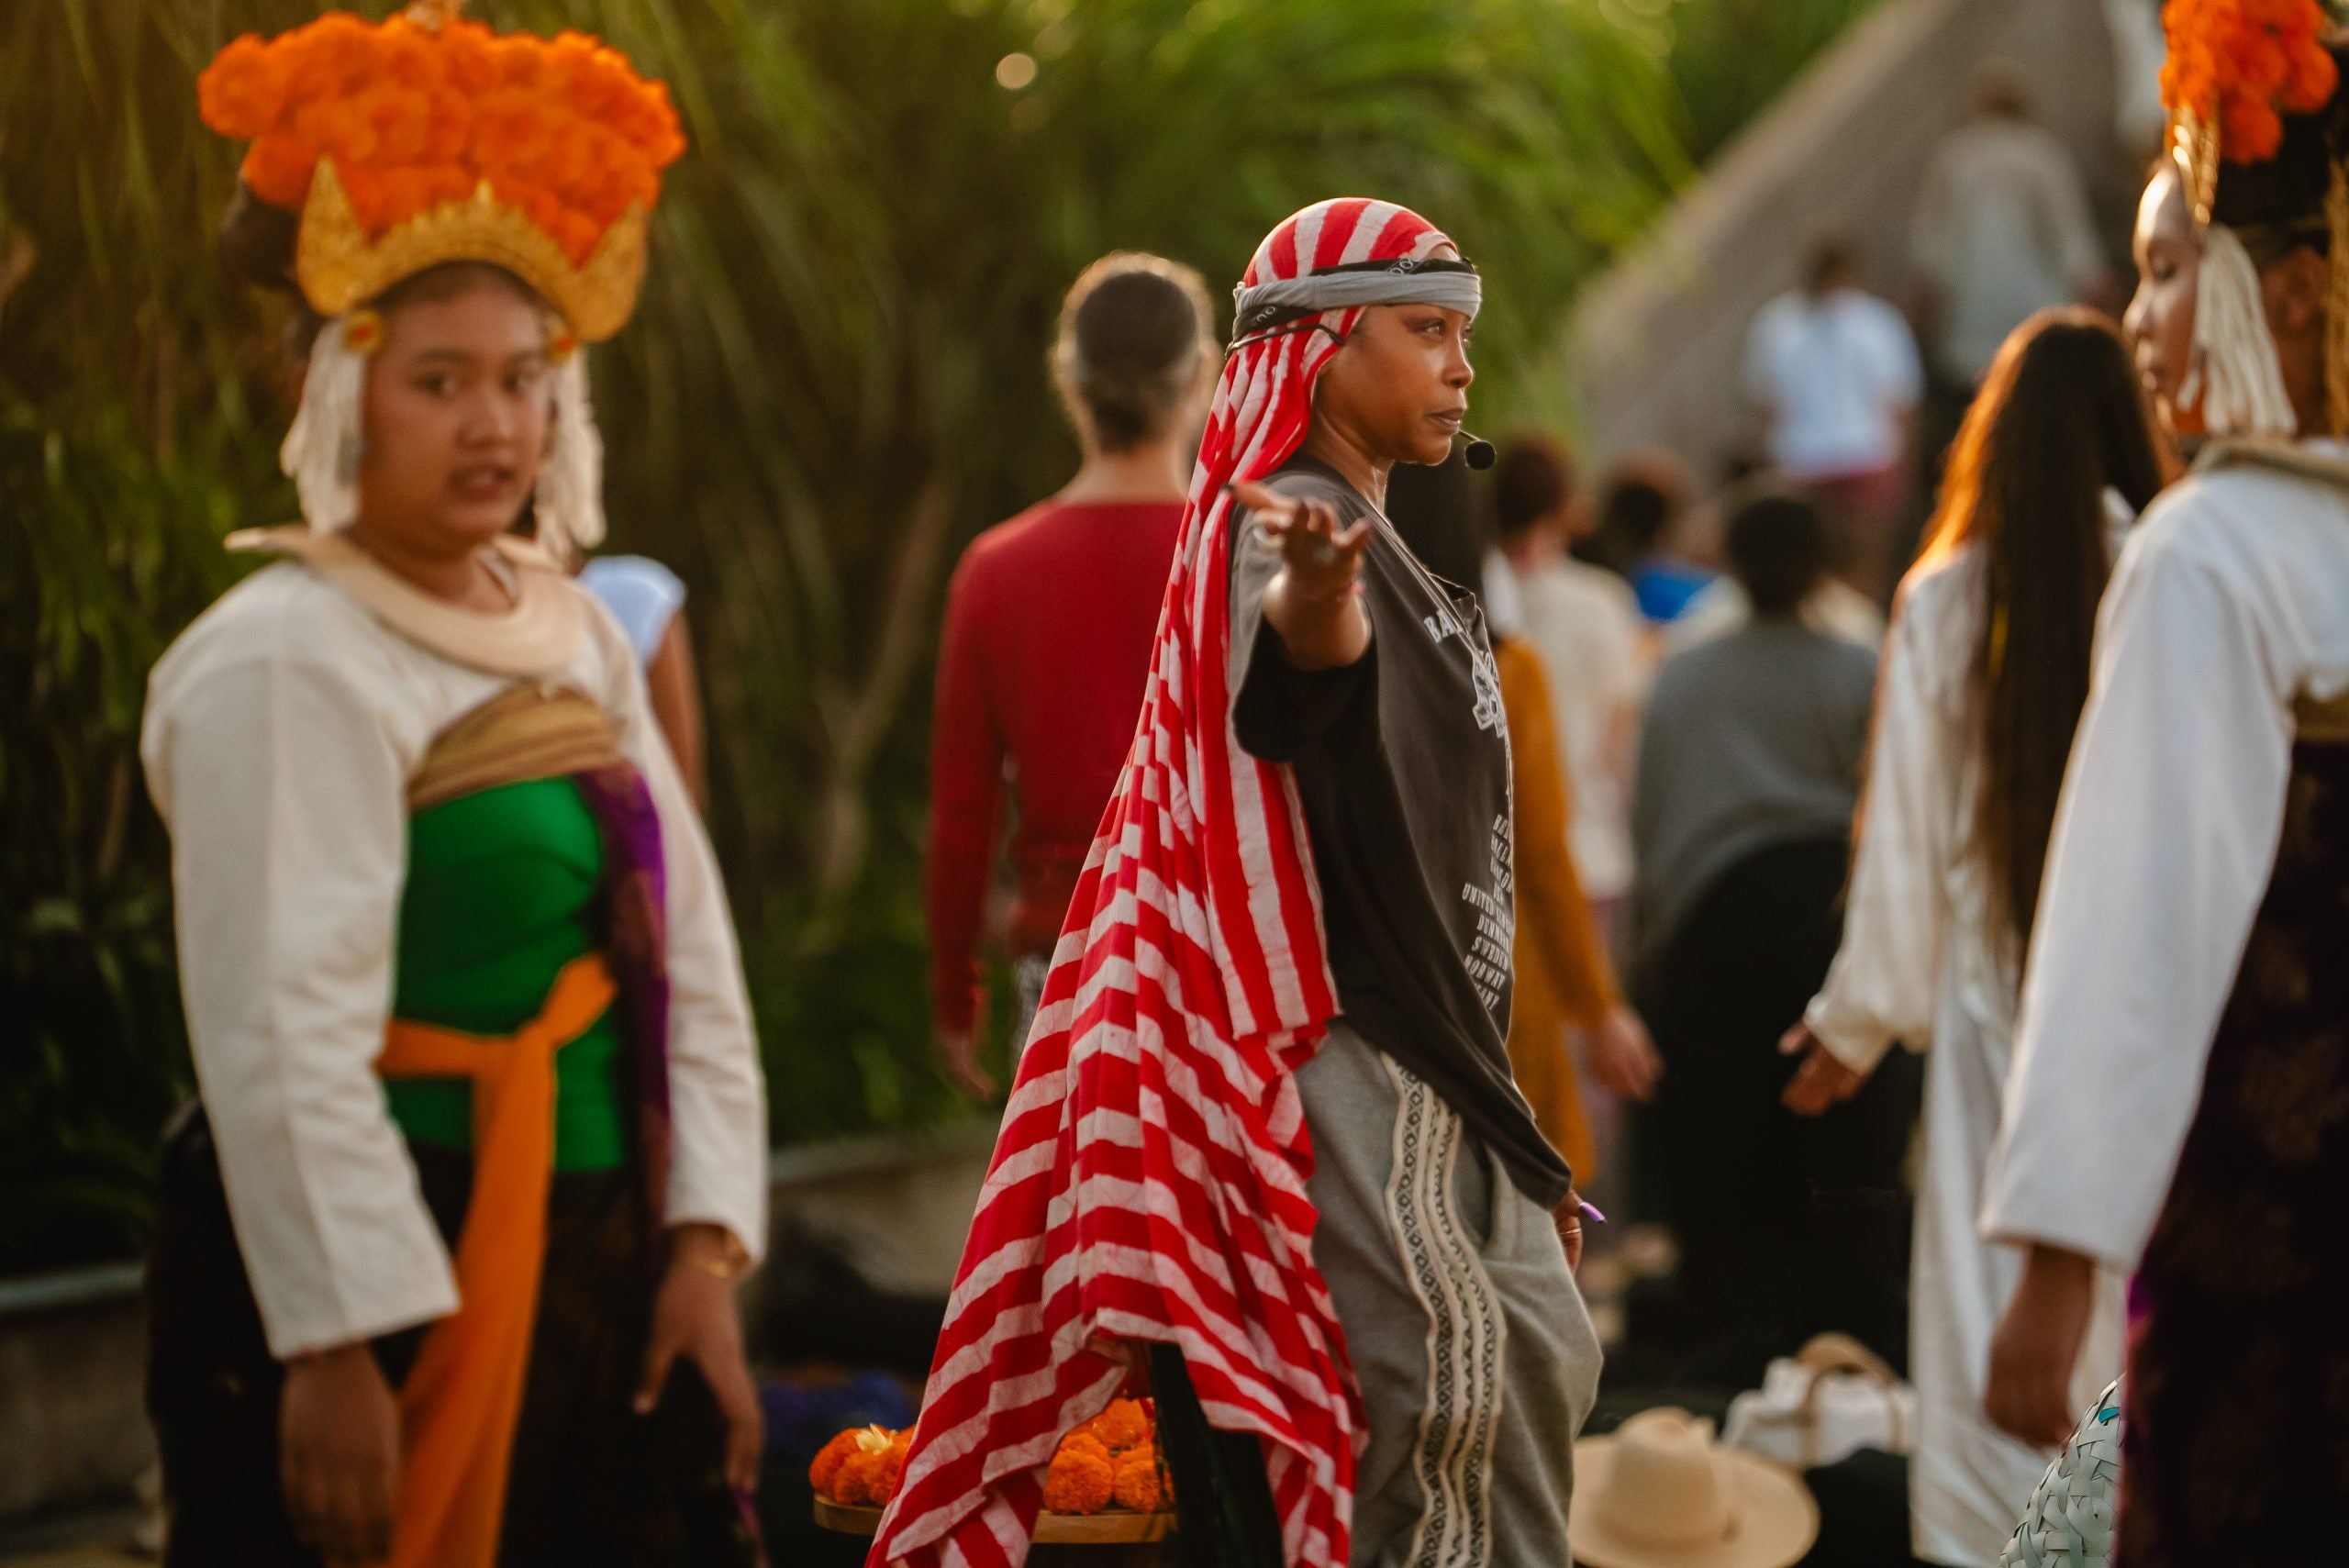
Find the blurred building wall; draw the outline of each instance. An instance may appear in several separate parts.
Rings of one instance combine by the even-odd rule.
[[[2125,272],[2127,228],[2142,171],[2116,136],[2114,58],[2103,0],[1887,0],[1829,51],[1690,188],[1652,235],[1585,291],[1569,320],[1570,372],[1585,450],[1594,463],[1638,447],[1668,446],[1711,480],[1733,454],[1757,446],[1761,428],[1742,390],[1742,345],[1747,326],[1763,303],[1794,285],[1805,242],[1824,226],[1842,227],[1863,241],[1870,286],[1898,302],[1907,294],[1910,206],[1935,141],[1966,115],[1972,68],[1989,58],[2011,61],[2028,84],[2035,115],[2070,145],[2088,183],[2114,265]]]

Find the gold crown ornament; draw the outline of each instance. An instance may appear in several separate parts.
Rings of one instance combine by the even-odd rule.
[[[400,222],[372,241],[330,161],[319,161],[302,213],[295,255],[295,279],[311,306],[328,317],[343,315],[429,267],[451,261],[485,261],[508,271],[538,291],[583,340],[602,341],[616,334],[631,315],[647,264],[647,223],[643,206],[632,204],[604,234],[584,264],[574,265],[556,241],[517,208],[499,201],[487,179],[479,183],[469,198],[440,205]]]
[[[648,214],[660,197],[661,172],[685,148],[665,87],[640,76],[624,56],[584,33],[498,35],[457,15],[462,0],[427,0],[377,25],[339,11],[268,41],[249,34],[226,46],[198,80],[201,114],[213,129],[250,140],[240,176],[257,199],[300,214],[294,272],[306,299],[323,315],[340,317],[422,270],[450,261],[477,261],[506,268],[538,291],[582,339],[599,341],[617,332],[632,312],[645,269]]]

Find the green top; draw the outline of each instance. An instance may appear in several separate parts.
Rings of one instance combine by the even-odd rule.
[[[539,1014],[562,967],[594,948],[586,918],[605,871],[599,826],[572,782],[559,778],[496,786],[429,807],[410,819],[408,869],[399,917],[394,1014],[399,1018],[488,1036],[510,1035]],[[627,1152],[617,1064],[622,1043],[618,1019],[609,1010],[586,1033],[557,1051],[556,1170],[607,1170],[622,1164]],[[472,1086],[463,1079],[416,1078],[385,1081],[391,1114],[408,1138],[418,1143],[463,1149],[472,1144]]]

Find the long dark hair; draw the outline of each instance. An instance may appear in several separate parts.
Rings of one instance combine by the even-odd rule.
[[[1989,370],[1949,455],[1936,515],[1917,571],[1970,542],[1984,555],[1986,600],[1973,666],[1983,750],[1977,844],[2021,944],[2027,945],[2065,762],[2088,688],[2093,626],[2110,567],[2104,491],[2111,489],[2141,511],[2165,484],[2171,472],[2128,349],[2108,318],[2084,308],[2043,311],[2011,334]]]

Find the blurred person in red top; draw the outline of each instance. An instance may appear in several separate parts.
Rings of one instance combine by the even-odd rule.
[[[1181,520],[1197,428],[1219,364],[1212,305],[1197,272],[1144,253],[1114,253],[1092,264],[1066,295],[1052,361],[1057,388],[1084,449],[1080,471],[1058,494],[978,537],[964,554],[951,585],[934,706],[926,902],[935,1035],[952,1076],[974,1096],[993,1098],[997,1087],[977,1061],[984,995],[977,961],[1008,780],[1017,805],[1011,851],[1018,881],[1005,935],[1020,995],[1015,1041],[1024,1041],[1068,902],[1131,742],[1144,690],[1150,651]]]

